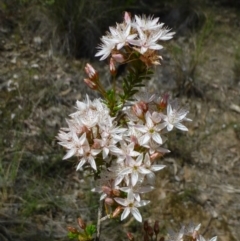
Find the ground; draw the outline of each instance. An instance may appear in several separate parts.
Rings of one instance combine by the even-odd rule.
[[[189,133],[176,132],[170,135],[167,146],[172,152],[159,161],[167,166],[164,171],[160,172],[155,190],[150,195],[151,205],[144,209],[143,216],[151,222],[159,219],[163,234],[169,226],[176,230],[182,225],[191,222],[202,223],[202,230],[206,237],[217,235],[219,241],[238,241],[240,236],[240,114],[240,81],[239,77],[240,35],[240,12],[232,8],[211,7],[204,9],[207,19],[214,25],[206,27],[207,35],[201,32],[176,37],[163,51],[163,64],[156,69],[153,79],[149,82],[150,90],[159,89],[161,93],[168,91],[177,96],[181,102],[189,107],[189,117],[193,120],[188,125]],[[74,161],[62,161],[63,151],[57,144],[55,137],[60,127],[65,126],[65,119],[73,110],[75,101],[84,97],[86,93],[92,94],[83,83],[84,74],[83,69],[87,60],[77,60],[57,55],[50,47],[46,49],[39,40],[39,36],[26,35],[24,28],[13,31],[1,28],[0,37],[1,41],[0,58],[0,101],[1,133],[0,138],[2,150],[0,156],[0,226],[5,228],[13,240],[66,240],[66,226],[76,226],[76,218],[80,216],[87,220],[95,220],[99,198],[89,191],[95,184],[81,173],[75,172]],[[109,232],[115,235],[115,240],[126,240],[119,223],[112,225],[107,221],[103,226],[102,240],[113,240]],[[137,235],[142,228],[131,219],[123,225],[123,231],[131,231]],[[104,78],[108,79],[105,64],[92,63]],[[0,229],[0,233],[7,241],[12,240]],[[184,90],[180,89],[178,84],[184,83]],[[197,67],[191,72],[195,63]]]

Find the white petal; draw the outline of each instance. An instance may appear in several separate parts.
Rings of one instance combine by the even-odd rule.
[[[182,124],[180,123],[179,123],[175,124],[175,126],[176,128],[181,130],[184,131],[188,131],[188,128]]]
[[[217,236],[216,236],[212,238],[211,237],[210,241],[217,241]]]
[[[131,212],[134,217],[137,221],[142,222],[142,217],[138,209],[134,207],[132,207],[131,210]]]
[[[152,137],[154,141],[161,145],[163,144],[162,138],[161,138],[160,134],[157,133],[153,133]]]
[[[150,170],[143,167],[139,167],[138,169],[139,173],[144,174],[148,174],[152,172]]]
[[[142,200],[138,203],[137,207],[141,207],[146,205],[151,202],[148,200]]]
[[[151,168],[152,171],[158,171],[164,168],[166,166],[164,165],[152,165]]]
[[[126,217],[127,219],[127,215],[128,216],[130,212],[130,208],[128,207],[126,208],[125,208],[121,216],[121,220],[125,219]]]
[[[127,199],[119,198],[114,198],[114,200],[118,203],[123,206],[127,206],[128,204],[128,200]]]
[[[102,152],[103,156],[103,159],[107,159],[105,158],[107,157],[109,153],[109,149],[107,148],[103,148],[103,154]]]
[[[94,159],[91,155],[88,159],[88,161],[91,166],[94,170],[97,170],[96,164]]]
[[[131,182],[132,186],[135,186],[138,180],[138,173],[139,172],[135,171],[131,174],[131,180],[132,184]]]
[[[124,175],[118,175],[115,180],[114,183],[115,187],[116,186],[121,183],[124,177]]]
[[[77,167],[76,170],[79,170],[86,162],[87,161],[83,158],[82,158]]]
[[[145,134],[139,138],[139,143],[140,145],[144,145],[148,143],[150,139],[150,135],[147,133]]]
[[[74,148],[75,149],[70,149],[67,153],[63,158],[63,160],[67,159],[71,157],[75,154],[76,154],[76,149]]]

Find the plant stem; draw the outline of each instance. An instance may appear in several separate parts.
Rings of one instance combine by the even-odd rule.
[[[99,203],[98,211],[97,224],[97,234],[95,238],[95,241],[100,241],[101,227],[101,221],[102,213],[103,205],[103,201],[100,200]]]

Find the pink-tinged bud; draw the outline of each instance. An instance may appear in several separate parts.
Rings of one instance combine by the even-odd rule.
[[[78,218],[78,224],[81,229],[85,230],[86,228],[86,223],[82,220],[84,219]]]
[[[107,186],[102,186],[102,190],[105,194],[110,195],[111,195],[111,193],[112,189]]]
[[[112,58],[118,63],[122,63],[125,62],[125,59],[123,55],[121,54],[112,54]]]
[[[91,80],[94,80],[98,79],[98,75],[95,69],[88,63],[87,63],[85,67],[85,70],[87,74]]]
[[[111,75],[115,76],[116,74],[116,69],[115,65],[114,60],[113,58],[110,58],[110,61],[109,66]]]
[[[159,235],[158,234],[160,230],[159,226],[159,222],[157,221],[155,221],[154,225],[154,229],[155,235]]]
[[[158,158],[162,156],[163,156],[163,154],[159,152],[157,152],[153,153],[150,157],[150,160],[153,161]]]
[[[105,204],[108,204],[106,205],[111,206],[115,203],[113,199],[108,197],[106,198],[105,198],[104,202],[105,200]]]
[[[101,147],[101,140],[95,139],[94,142],[91,147],[93,149],[100,149]]]
[[[129,241],[134,241],[134,238],[132,234],[128,232],[127,235]]]
[[[112,192],[112,194],[116,197],[120,196],[120,190],[116,189],[113,189]]]
[[[166,108],[168,102],[169,96],[169,94],[165,93],[162,97],[159,104],[160,109],[163,110]]]
[[[132,23],[131,22],[131,14],[128,12],[124,12],[124,21],[128,24]]]
[[[114,211],[112,215],[113,219],[114,218],[118,217],[122,210],[122,207],[118,206]]]
[[[139,146],[138,139],[137,137],[132,135],[130,138],[132,143],[133,141],[135,145],[135,146]]]
[[[146,113],[148,109],[148,106],[145,102],[141,101],[132,106],[133,111],[137,117],[142,118],[144,117],[144,113]]]
[[[90,88],[94,90],[97,89],[97,86],[92,80],[88,79],[84,79],[84,81],[88,86]]]

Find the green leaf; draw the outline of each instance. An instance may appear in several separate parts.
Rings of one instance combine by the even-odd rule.
[[[78,238],[78,235],[80,234],[76,233],[68,232],[68,238],[70,239],[74,239]]]
[[[94,225],[87,225],[86,229],[85,230],[86,233],[90,236],[92,236],[95,232],[96,234],[96,226]]]

